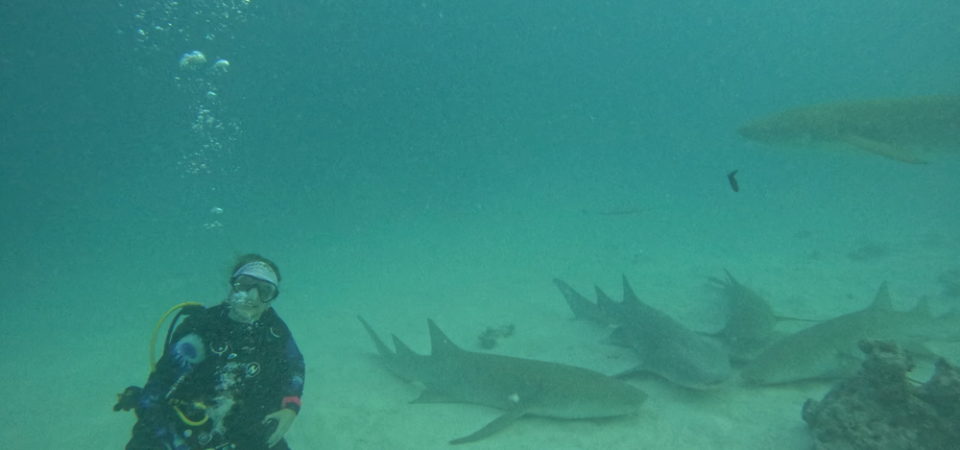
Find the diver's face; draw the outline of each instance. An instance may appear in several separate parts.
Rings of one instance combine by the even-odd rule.
[[[236,321],[248,323],[258,320],[262,314],[270,307],[270,303],[276,295],[276,287],[269,283],[245,275],[241,275],[232,281],[228,303],[230,310],[230,318]]]

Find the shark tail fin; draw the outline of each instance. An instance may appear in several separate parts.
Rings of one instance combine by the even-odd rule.
[[[618,304],[598,286],[595,286],[595,293],[597,300],[596,304],[598,309],[603,312],[610,312],[617,311]]]
[[[416,354],[411,348],[402,341],[395,335],[392,335],[393,344],[396,351],[396,355],[399,357],[415,356]]]
[[[625,301],[619,303],[615,301],[605,292],[598,286],[593,286],[597,293],[597,309],[608,317],[614,318],[622,316],[625,310],[625,306],[630,303]],[[606,322],[610,324],[617,324],[619,323],[617,319],[608,319]]]
[[[584,318],[603,322],[603,315],[597,304],[592,303],[566,283],[559,279],[553,279],[554,283],[559,289],[565,298],[571,310],[574,314],[576,318]]]
[[[428,323],[431,340],[431,355],[444,355],[462,351],[457,345],[452,342],[436,324],[432,319],[428,319]]]
[[[380,355],[385,356],[393,356],[396,354],[389,349],[363,317],[358,315],[358,319],[363,325],[372,340],[373,340]]]

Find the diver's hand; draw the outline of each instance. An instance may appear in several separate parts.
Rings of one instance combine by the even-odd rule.
[[[267,439],[267,446],[272,447],[278,443],[283,437],[292,424],[297,415],[297,414],[294,410],[284,408],[267,415],[263,421],[264,424],[272,420],[277,420],[277,425],[274,431]]]

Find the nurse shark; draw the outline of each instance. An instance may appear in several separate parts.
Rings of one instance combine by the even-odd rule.
[[[867,308],[824,321],[778,340],[764,350],[743,369],[740,376],[749,383],[766,385],[787,383],[805,380],[834,378],[852,375],[860,367],[863,357],[858,345],[861,340],[893,341],[905,348],[919,354],[933,354],[922,345],[930,340],[956,340],[960,335],[960,315],[957,310],[935,318],[930,314],[924,301],[909,311],[893,311],[887,284],[882,283],[871,305]]]
[[[480,404],[503,410],[503,414],[472,434],[452,440],[450,444],[460,444],[483,439],[505,428],[522,416],[531,415],[567,419],[587,419],[613,417],[636,413],[646,398],[645,393],[625,382],[588,369],[557,363],[467,351],[454,344],[432,320],[428,320],[432,350],[430,355],[418,355],[394,335],[393,340],[395,350],[390,350],[363,317],[358,317],[375,345],[382,360],[388,369],[402,379],[422,384],[425,388],[416,403],[439,403],[448,402]]]
[[[743,125],[737,130],[741,136],[752,141],[779,146],[819,147],[836,145],[855,148],[901,162],[917,164],[928,162],[919,153],[940,150],[960,153],[960,96],[927,96],[922,97],[866,100],[829,103],[791,109]]]
[[[639,300],[623,276],[623,301],[618,304],[597,287],[597,303],[590,302],[566,283],[558,279],[554,280],[574,314],[578,318],[585,318],[607,325],[616,326],[610,340],[634,350],[639,359],[639,364],[628,372],[648,372],[685,387],[699,389],[715,387],[732,377],[729,353],[715,338],[700,334],[687,328],[669,316]]]

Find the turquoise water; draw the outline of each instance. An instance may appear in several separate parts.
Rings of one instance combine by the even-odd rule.
[[[224,273],[238,253],[257,251],[278,261],[286,281],[279,310],[300,340],[310,368],[307,399],[314,411],[298,420],[290,439],[295,448],[379,448],[384,441],[356,439],[330,428],[351,426],[350,416],[374,414],[346,393],[372,390],[346,384],[356,371],[377,370],[362,356],[372,351],[353,316],[358,313],[426,348],[424,318],[433,315],[458,342],[468,342],[486,326],[507,320],[532,330],[505,353],[585,365],[613,373],[616,366],[559,352],[552,336],[576,333],[550,278],[559,276],[584,289],[594,282],[615,291],[622,272],[655,304],[697,328],[717,325],[704,312],[703,281],[727,268],[768,295],[776,310],[825,317],[861,308],[885,279],[905,308],[924,295],[941,311],[960,303],[942,279],[960,267],[959,157],[947,153],[930,165],[906,165],[864,153],[763,147],[740,139],[734,130],[748,120],[796,106],[846,99],[956,94],[960,63],[960,11],[952,1],[749,2],[533,1],[526,2],[352,1],[144,1],[50,4],[16,0],[0,4],[0,183],[4,304],[0,333],[6,340],[3,441],[15,448],[117,448],[127,437],[132,417],[110,412],[114,393],[145,378],[147,339],[156,317],[183,299],[215,304],[225,293]],[[384,427],[408,413],[409,394],[384,377],[384,394],[371,397],[391,406]],[[672,444],[734,448],[718,428]],[[428,448],[450,436],[394,436],[392,448]],[[546,422],[525,426],[523,439],[557,432]],[[725,174],[739,168],[740,193],[730,192]],[[803,448],[802,424],[789,424],[789,439]],[[850,257],[870,245],[886,250],[871,258]],[[190,64],[182,55],[202,51],[207,61]],[[600,345],[584,335],[563,345]],[[607,446],[649,443],[616,437]],[[785,406],[783,417],[799,420],[799,409]],[[750,416],[716,413],[733,424]],[[40,416],[53,419],[54,428],[35,421]]]

